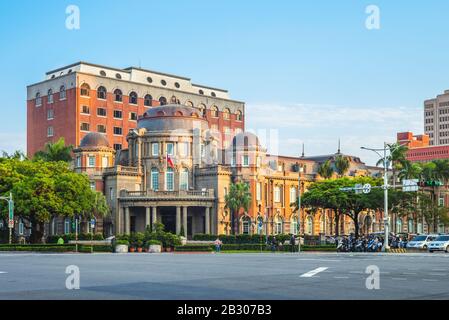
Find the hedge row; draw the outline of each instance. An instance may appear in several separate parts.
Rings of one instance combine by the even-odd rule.
[[[48,236],[47,239],[47,243],[57,243],[60,238],[64,239],[64,243],[69,243],[67,242],[76,240],[76,234],[66,234],[62,235],[56,235]],[[82,234],[78,234],[78,240],[83,241],[88,241],[92,240],[96,241],[100,241],[104,240],[104,238],[103,234],[99,233],[92,235],[89,233],[80,233]]]
[[[272,250],[271,246],[263,244],[223,244],[221,248],[222,251],[270,251]],[[179,246],[175,247],[175,251],[180,252],[198,252],[213,251],[216,247],[213,245],[187,245],[185,246]],[[313,246],[304,246],[304,245],[300,247],[302,251],[335,251],[336,249],[335,245]],[[294,246],[293,251],[291,245],[284,245],[282,246],[277,246],[275,251],[288,252],[297,252],[299,246]]]
[[[267,239],[266,235],[217,235],[199,234],[194,235],[193,240],[198,241],[215,241],[218,237],[222,242],[224,244],[257,244],[266,243]],[[291,235],[287,234],[281,234],[275,236],[278,243],[283,243],[291,239]],[[273,240],[274,236],[268,236],[268,243]]]
[[[212,246],[204,245],[194,245],[190,246],[176,246],[175,249],[176,252],[212,252],[213,250]]]
[[[58,253],[65,252],[76,252],[76,245],[53,245],[49,244],[47,245],[43,244],[31,245],[26,245],[14,244],[12,245],[0,245],[0,251],[17,252],[54,252]],[[112,252],[112,246],[93,246],[93,252]],[[78,245],[78,252],[91,253],[91,246],[87,245]]]

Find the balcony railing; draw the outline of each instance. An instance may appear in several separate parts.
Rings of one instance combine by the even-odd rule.
[[[117,165],[119,166],[110,167],[105,169],[104,172],[104,173],[109,174],[115,174],[119,173],[128,174],[135,174],[139,173],[139,171],[137,167],[133,167],[125,166]]]
[[[211,200],[215,198],[215,194],[213,189],[207,189],[203,190],[188,190],[170,191],[155,191],[151,190],[145,191],[131,191],[123,190],[119,193],[121,198],[127,198],[164,199],[188,199],[207,200]]]

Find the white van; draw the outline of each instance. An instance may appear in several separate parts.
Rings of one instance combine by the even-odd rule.
[[[434,241],[439,235],[434,234],[430,234],[428,235],[419,235],[415,236],[412,240],[408,242],[407,247],[407,248],[414,249],[420,249],[427,250],[429,247],[430,243]]]

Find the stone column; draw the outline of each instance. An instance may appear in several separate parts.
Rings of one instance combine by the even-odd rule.
[[[130,234],[131,233],[130,222],[130,216],[129,207],[125,207],[125,232],[126,234]]]
[[[157,221],[157,207],[152,207],[152,227],[154,231],[154,227]]]
[[[122,233],[122,214],[123,208],[119,205],[117,208],[115,219],[116,220],[115,227],[115,234],[118,235]]]
[[[205,210],[205,234],[210,234],[210,207],[206,207]]]
[[[187,239],[187,233],[188,231],[187,224],[188,218],[187,220],[188,207],[183,207],[183,225],[184,231],[184,235]]]
[[[181,231],[181,207],[177,206],[176,209],[176,234],[179,235],[180,235]]]
[[[150,226],[151,225],[150,214],[150,207],[146,207],[145,225],[146,228]]]

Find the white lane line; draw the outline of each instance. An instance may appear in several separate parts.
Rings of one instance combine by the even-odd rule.
[[[405,281],[408,279],[404,278],[392,278],[392,280],[397,281]]]
[[[335,276],[334,279],[349,279],[349,277],[345,276]]]
[[[430,276],[446,276],[446,274],[436,273],[429,273]]]
[[[299,277],[306,278],[310,278],[318,274],[319,273],[324,271],[328,269],[328,267],[322,267],[315,269],[306,273],[303,274]]]
[[[422,279],[423,281],[430,282],[436,282],[439,280],[433,279]]]
[[[407,272],[405,272],[401,274],[405,275],[417,275],[417,273]]]
[[[6,274],[8,272],[0,271],[0,274]]]
[[[305,258],[303,259],[296,259],[299,261],[314,261],[331,262],[340,262],[344,260],[322,259],[317,258],[319,259],[308,258]]]

